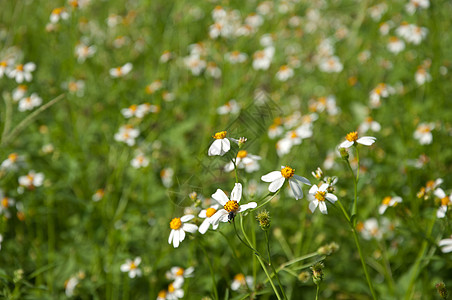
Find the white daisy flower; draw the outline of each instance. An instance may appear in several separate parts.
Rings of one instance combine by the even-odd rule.
[[[373,238],[377,239],[378,240],[382,239],[383,235],[383,232],[378,223],[377,219],[373,218],[370,218],[362,223],[358,223],[357,225],[357,229],[365,240],[369,240]]]
[[[138,267],[141,262],[141,257],[137,257],[133,260],[127,259],[125,263],[120,266],[121,273],[122,272],[128,272],[128,276],[131,278],[140,277],[142,274],[142,272]]]
[[[78,63],[82,63],[85,62],[86,59],[91,57],[95,54],[96,50],[96,47],[94,46],[89,46],[85,44],[80,42],[75,47],[75,56],[77,57],[77,61]]]
[[[220,155],[222,156],[230,150],[230,142],[228,138],[226,138],[227,132],[228,131],[220,131],[222,132],[218,132],[212,137],[216,139],[215,140],[211,145],[208,150],[208,155],[211,156]]]
[[[0,166],[0,170],[16,170],[17,168],[18,163],[20,163],[24,161],[24,158],[16,153],[12,153],[8,155],[7,159],[6,159],[2,162]]]
[[[328,192],[328,189],[329,185],[325,183],[324,183],[319,187],[316,185],[312,185],[312,186],[309,191],[308,200],[310,201],[309,208],[313,214],[317,207],[318,207],[322,214],[327,214],[327,207],[325,201],[326,200],[331,201],[329,202],[334,203],[339,199],[333,194]]]
[[[245,169],[246,172],[249,173],[259,170],[260,167],[258,162],[262,158],[259,156],[248,153],[246,150],[242,150],[238,151],[237,156],[234,160],[235,163],[237,168],[241,169]],[[224,169],[226,172],[230,172],[234,170],[234,164],[233,162],[229,162],[225,167]]]
[[[7,218],[11,217],[10,216],[9,208],[13,206],[15,204],[15,200],[6,196],[0,188],[0,215],[2,215],[2,214]]]
[[[242,63],[246,61],[247,59],[247,54],[243,53],[239,51],[233,51],[225,54],[225,59],[232,64]]]
[[[370,130],[376,132],[380,131],[382,126],[371,117],[367,117],[359,126],[358,131],[363,134]]]
[[[122,66],[117,67],[109,70],[109,73],[111,77],[116,78],[122,77],[128,74],[133,68],[133,67],[132,63],[127,63]]]
[[[135,139],[139,136],[140,132],[139,130],[134,128],[130,125],[124,125],[120,127],[118,132],[114,135],[114,139],[117,141],[126,143],[127,145],[131,146],[135,145]]]
[[[422,85],[426,83],[426,82],[430,82],[432,79],[432,78],[430,74],[425,68],[421,67],[419,67],[415,74],[415,80],[418,85]]]
[[[186,215],[180,218],[173,218],[170,223],[171,232],[170,233],[168,241],[169,244],[173,244],[174,249],[175,248],[179,247],[180,242],[182,242],[185,238],[185,232],[188,232],[193,233],[197,231],[199,227],[193,224],[186,223],[194,218],[194,215]]]
[[[21,176],[18,179],[19,185],[24,187],[28,187],[30,189],[41,186],[43,184],[44,178],[44,174],[42,173],[37,173],[33,170],[31,170],[27,175]]]
[[[448,207],[452,202],[452,196],[447,196],[443,189],[439,188],[436,188],[433,194],[441,200],[441,205],[438,209],[436,214],[437,218],[444,218],[446,215],[448,208]]]
[[[131,161],[131,166],[135,168],[136,169],[143,168],[148,166],[150,161],[149,160],[144,154],[140,153],[139,152]]]
[[[19,101],[18,110],[22,112],[24,111],[31,110],[36,107],[40,106],[42,103],[42,98],[41,98],[35,93],[34,92],[31,96],[27,97],[24,98]]]
[[[58,22],[61,18],[61,20],[66,20],[69,18],[69,14],[64,7],[60,7],[52,10],[50,17],[50,22],[54,24]]]
[[[214,205],[210,207],[201,211],[198,216],[199,217],[204,219],[198,230],[201,234],[205,234],[210,226],[212,221],[212,217],[217,211],[219,207],[219,205]],[[212,226],[212,229],[215,230],[218,228],[218,224]]]
[[[162,182],[163,185],[167,188],[171,187],[173,184],[173,179],[174,171],[172,168],[168,167],[161,170],[160,175]]]
[[[337,56],[332,56],[330,57],[321,59],[320,63],[319,64],[319,68],[322,72],[331,73],[337,73],[342,71],[343,69],[343,64],[342,64]]]
[[[25,80],[25,81],[29,82],[32,80],[32,76],[31,72],[35,71],[36,67],[36,66],[33,62],[29,62],[25,64],[20,64],[15,67],[15,68],[10,70],[8,74],[8,78],[13,78],[17,81],[16,82],[20,84],[21,83]]]
[[[12,97],[15,102],[16,102],[25,97],[26,91],[27,93],[28,87],[25,85],[18,85],[18,87],[13,90],[12,93]],[[0,77],[1,79],[1,75]]]
[[[184,282],[185,278],[188,278],[193,277],[194,267],[190,267],[186,269],[180,268],[182,267],[175,266],[170,269],[170,271],[166,272],[166,278],[169,280],[174,280],[173,285],[177,288],[181,288]]]
[[[14,60],[12,59],[5,59],[0,61],[0,78],[3,78],[4,75],[8,75],[8,74],[11,70],[11,65],[14,64]]]
[[[346,141],[342,142],[339,146],[339,148],[348,148],[352,146],[357,144],[361,144],[366,146],[370,146],[371,145],[376,141],[376,137],[367,136],[363,136],[365,137],[358,138],[358,134],[355,130],[355,132],[351,132],[346,135]]]
[[[382,203],[379,207],[379,213],[380,215],[384,214],[384,213],[388,207],[395,207],[397,204],[402,202],[403,201],[401,197],[396,196],[396,197],[387,196],[382,201]]]
[[[294,76],[294,72],[293,69],[286,65],[282,65],[276,74],[276,77],[278,80],[283,82]]]
[[[405,49],[405,43],[400,39],[394,36],[391,36],[387,45],[387,49],[392,53],[397,54]]]
[[[413,135],[416,140],[418,140],[421,145],[424,145],[431,144],[433,138],[432,131],[435,127],[434,123],[420,123],[416,129]]]
[[[289,185],[294,195],[297,200],[303,198],[303,192],[300,183],[306,184],[307,185],[311,185],[310,181],[307,178],[300,176],[294,174],[295,170],[287,166],[281,166],[281,171],[274,171],[262,176],[261,180],[265,182],[270,182],[268,189],[271,192],[275,192],[280,189],[283,185],[287,178]]]
[[[206,61],[200,58],[199,55],[195,54],[191,54],[190,56],[184,58],[184,63],[187,68],[191,71],[194,76],[196,76],[200,75],[207,65]]]
[[[133,104],[126,108],[121,109],[121,114],[126,118],[130,118],[135,116],[139,118],[142,118],[143,116],[138,109],[138,105],[134,104]],[[140,114],[139,116],[137,115]]]
[[[217,113],[221,115],[230,114],[235,114],[239,113],[241,108],[240,106],[235,99],[231,99],[231,100],[226,103],[226,104],[221,106],[217,108]]]
[[[166,299],[169,300],[175,300],[180,299],[184,297],[184,291],[182,288],[178,287],[176,287],[174,283],[170,283],[172,284],[169,284],[168,289],[166,295]]]
[[[105,193],[104,189],[99,189],[93,194],[92,199],[94,202],[98,202],[99,201],[104,197]]]
[[[217,211],[211,218],[211,224],[214,226],[218,225],[220,221],[225,222],[231,221],[237,213],[240,213],[253,208],[257,207],[257,202],[252,202],[242,205],[238,205],[241,199],[242,193],[242,187],[241,183],[236,183],[231,193],[231,198],[229,199],[227,195],[219,188],[211,197],[224,207]]]
[[[240,273],[236,275],[235,275],[233,280],[231,284],[231,288],[233,291],[237,291],[238,290],[242,287],[246,287],[247,286],[251,288],[253,287],[254,281],[252,276],[245,276],[244,274]]]
[[[274,47],[270,46],[262,50],[258,51],[253,54],[253,61],[252,65],[255,70],[266,70],[269,68],[273,58],[274,52]]]
[[[66,280],[64,285],[65,291],[65,293],[67,297],[71,297],[74,295],[74,291],[79,282],[78,278],[75,276],[73,276]]]
[[[451,238],[440,240],[438,244],[441,249],[441,250],[443,253],[447,253],[452,252],[452,235]]]

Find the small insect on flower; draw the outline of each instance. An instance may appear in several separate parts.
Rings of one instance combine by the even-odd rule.
[[[110,69],[109,73],[111,77],[116,78],[122,77],[126,75],[131,71],[133,67],[132,63],[127,63],[122,66]]]
[[[368,146],[372,145],[376,140],[376,137],[366,136],[359,138],[358,139],[358,134],[355,130],[355,132],[351,132],[346,135],[346,141],[342,142],[339,146],[339,148],[348,148],[357,144],[360,144]]]
[[[326,200],[327,200],[334,204],[338,199],[334,194],[328,192],[328,187],[330,186],[326,183],[323,183],[320,187],[316,185],[312,185],[311,190],[310,188],[309,193],[308,200],[310,201],[309,208],[313,214],[317,207],[318,207],[322,214],[327,214],[327,207],[325,201]]]
[[[208,150],[208,155],[211,156],[219,155],[222,156],[230,150],[230,142],[228,138],[226,138],[227,132],[228,131],[221,131],[214,134],[213,137],[215,140],[211,145]]]
[[[186,215],[180,218],[173,218],[170,223],[171,232],[168,241],[169,244],[173,244],[174,249],[175,248],[179,247],[180,242],[182,242],[185,238],[185,232],[188,232],[193,233],[197,231],[199,227],[193,224],[186,223],[194,218],[194,215]]]
[[[141,262],[141,257],[137,257],[133,260],[129,259],[127,259],[125,263],[120,266],[121,273],[122,272],[128,272],[128,276],[131,278],[139,277],[142,275],[142,271],[138,267]]]
[[[268,190],[271,192],[275,192],[280,189],[283,185],[286,179],[288,180],[289,184],[294,196],[297,200],[303,198],[303,192],[300,183],[306,184],[307,185],[311,185],[310,181],[306,178],[301,176],[295,175],[295,170],[288,166],[281,166],[281,171],[274,171],[262,176],[261,180],[265,182],[270,182]]]
[[[220,221],[223,222],[229,222],[233,221],[237,213],[243,212],[249,209],[255,208],[258,204],[256,202],[252,202],[242,205],[239,204],[241,199],[242,193],[242,187],[241,183],[236,183],[232,191],[230,199],[228,197],[221,189],[217,189],[217,190],[211,197],[224,207],[217,211],[211,218],[211,225],[218,225]]]

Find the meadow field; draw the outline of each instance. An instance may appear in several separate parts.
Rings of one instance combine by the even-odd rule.
[[[452,1],[440,0],[332,0],[227,1],[101,0],[1,0],[0,21],[0,299],[238,299],[407,299],[447,299],[452,286],[452,33]]]

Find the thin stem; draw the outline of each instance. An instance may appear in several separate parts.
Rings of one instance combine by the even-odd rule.
[[[5,105],[5,121],[3,130],[1,138],[2,142],[4,138],[9,131],[11,126],[12,116],[12,108],[11,99],[9,95],[8,95],[4,97]]]
[[[320,299],[319,298],[320,290],[320,284],[317,284],[316,295],[316,300]]]
[[[281,297],[278,292],[267,270],[266,269],[265,265],[260,256],[256,255],[258,260],[261,265],[261,266],[265,273],[273,289],[275,294],[279,300],[281,300]]]
[[[203,251],[209,265],[210,270],[211,274],[212,281],[213,287],[212,287],[214,294],[216,300],[219,300],[219,298],[218,294],[216,281],[215,277],[215,273],[210,259],[208,258],[208,254],[206,250],[204,245],[201,242],[201,247]]]
[[[352,228],[353,235],[354,237],[355,243],[357,247],[362,265],[366,278],[368,285],[372,295],[373,299],[376,300],[377,298],[374,291],[373,287],[367,268],[362,251],[360,245],[357,233],[355,228],[353,226]]]
[[[265,235],[267,247],[268,259],[269,264],[276,278],[280,289],[284,299],[287,299],[284,289],[274,266],[271,260],[271,256],[269,239],[268,232],[269,231],[265,230]]]

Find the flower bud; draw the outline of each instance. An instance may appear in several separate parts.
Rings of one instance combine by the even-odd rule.
[[[245,144],[247,140],[248,139],[244,137],[240,137],[238,141],[238,143],[239,149],[243,148],[243,147]]]
[[[443,300],[447,299],[448,295],[446,287],[443,281],[439,283],[438,282],[435,286],[440,296]]]
[[[339,148],[340,154],[343,159],[348,161],[349,157],[349,154],[346,148]]]
[[[299,280],[304,283],[308,281],[310,277],[310,273],[306,271],[301,273],[298,276],[298,280]]]
[[[268,230],[271,222],[269,212],[265,210],[263,210],[258,213],[257,217],[256,217],[262,230]]]
[[[324,275],[323,270],[324,266],[323,262],[319,262],[310,267],[313,274],[312,277],[313,277],[313,281],[316,285],[320,284],[323,279]]]

